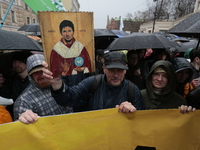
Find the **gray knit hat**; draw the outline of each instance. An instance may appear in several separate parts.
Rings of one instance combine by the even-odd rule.
[[[35,55],[31,55],[31,56],[27,58],[27,64],[26,62],[27,68],[27,70],[30,76],[32,74],[35,72],[42,70],[43,66],[42,67],[42,62],[45,61],[44,58],[45,57],[41,54],[33,54]]]

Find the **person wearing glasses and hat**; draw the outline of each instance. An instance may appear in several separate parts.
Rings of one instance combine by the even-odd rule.
[[[168,61],[162,60],[155,62],[151,68],[146,81],[146,89],[141,90],[141,92],[144,102],[145,107],[147,110],[152,109],[171,109],[180,108],[181,113],[187,113],[185,112],[195,111],[195,109],[190,106],[188,108],[186,100],[180,95],[174,91],[176,83],[175,72],[175,70],[172,63]]]
[[[41,116],[47,116],[51,115],[64,114],[72,112],[73,110],[71,107],[63,106],[58,105],[54,99],[51,95],[50,85],[49,83],[43,76],[42,67],[43,69],[42,63],[44,60],[44,56],[41,54],[35,54],[27,58],[27,69],[29,77],[30,83],[29,85],[17,99],[15,103],[14,104],[14,120],[18,120],[21,116],[21,121],[24,123],[29,123],[23,116],[27,114],[29,118],[31,115],[36,117]]]

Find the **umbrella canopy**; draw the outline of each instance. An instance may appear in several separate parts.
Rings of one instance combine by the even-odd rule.
[[[176,35],[188,37],[189,35],[189,37],[200,38],[200,12],[196,12],[198,13],[195,13],[185,19],[170,29],[169,28],[168,33],[176,34]]]
[[[177,52],[185,52],[190,48],[196,48],[196,46],[198,42],[197,40],[192,40],[192,41],[180,43],[177,43],[181,46],[177,48]]]
[[[94,29],[94,37],[103,37],[101,36],[106,37],[117,37],[116,34],[109,29]]]
[[[40,37],[31,35],[28,35],[28,37],[33,39],[39,43],[42,43],[42,41]]]
[[[119,37],[121,37],[129,35],[127,32],[118,30],[112,30],[112,32],[113,32]]]
[[[176,42],[172,41],[171,41],[164,36],[159,34],[155,34],[141,33],[132,33],[132,34],[116,39],[109,45],[107,49],[110,50],[122,50],[129,49],[146,49],[150,48],[157,49],[168,49],[174,47],[179,46]]]
[[[7,31],[0,29],[0,50],[28,50],[39,51],[43,51],[43,50],[40,44],[38,43],[34,40],[30,38],[25,35],[18,33],[10,31]]]
[[[94,29],[94,35],[95,45],[95,49],[103,49],[107,48],[110,43],[116,38],[118,38],[118,36],[113,32],[109,29]]]
[[[32,24],[28,24],[24,25],[17,30],[19,31],[32,32],[40,32],[40,30],[39,23],[34,23]]]
[[[180,37],[172,39],[173,41],[180,42],[189,42],[190,40],[186,37]]]
[[[166,33],[166,32],[159,31],[157,32],[152,33],[154,34],[158,34],[162,35],[171,40],[177,37],[174,36],[174,35]]]

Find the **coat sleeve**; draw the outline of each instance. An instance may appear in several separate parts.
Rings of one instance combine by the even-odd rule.
[[[94,75],[83,80],[78,84],[70,87],[67,85],[63,83],[62,87],[60,89],[55,91],[51,89],[51,93],[54,98],[58,104],[65,106],[78,107],[83,105],[87,103],[88,100],[90,95],[89,94],[89,89],[92,84],[94,80]]]
[[[18,119],[22,113],[23,113],[27,110],[30,110],[35,111],[33,109],[33,105],[28,102],[30,101],[28,101],[21,96],[19,97],[18,97],[14,104],[14,109],[13,107],[14,113],[14,120],[18,120]]]

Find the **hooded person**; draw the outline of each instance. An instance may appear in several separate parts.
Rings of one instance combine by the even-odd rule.
[[[185,99],[180,95],[175,92],[174,93],[175,83],[175,73],[174,68],[171,62],[163,60],[162,60],[155,62],[151,68],[146,81],[146,89],[142,90],[141,91],[142,96],[144,101],[145,108],[148,109],[167,109],[178,108],[179,106],[187,104]]]
[[[27,111],[35,113],[40,116],[46,116],[53,115],[64,114],[72,112],[72,108],[71,107],[63,106],[58,105],[52,96],[51,95],[50,86],[49,82],[43,77],[42,67],[43,69],[42,63],[44,60],[44,56],[41,54],[35,54],[27,58],[27,69],[29,76],[30,83],[29,85],[17,99],[14,105],[14,120],[17,120],[21,114],[25,113]]]
[[[50,69],[52,72],[54,77],[59,76],[75,75],[83,73],[87,73],[91,72],[91,64],[90,57],[86,49],[83,44],[78,41],[74,38],[74,24],[69,20],[64,20],[60,23],[59,30],[60,28],[60,33],[62,37],[60,41],[56,43],[51,52],[50,61]]]
[[[172,62],[174,66],[175,70],[176,78],[176,82],[175,80],[176,84],[175,91],[181,95],[185,98],[189,92],[193,89],[195,88],[189,83],[191,81],[193,74],[193,72],[191,64],[184,58],[180,57],[176,57]]]

